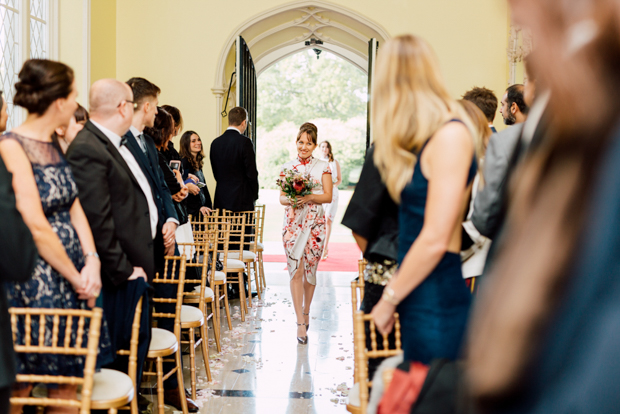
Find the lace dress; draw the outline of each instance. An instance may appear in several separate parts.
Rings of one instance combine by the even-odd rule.
[[[68,163],[53,144],[34,140],[10,132],[0,136],[0,142],[10,138],[19,142],[31,162],[43,209],[47,219],[65,248],[67,254],[79,272],[84,265],[83,253],[78,236],[70,220],[70,209],[79,194]],[[86,301],[80,300],[69,281],[52,268],[49,264],[39,257],[32,275],[28,281],[23,283],[7,283],[6,288],[9,307],[86,309]],[[84,357],[56,355],[20,354],[17,357],[17,371],[22,374],[82,376]],[[99,366],[109,363],[112,359],[109,336],[105,320],[101,327]],[[63,344],[66,320],[61,317],[59,329],[59,343]],[[33,323],[32,344],[39,343],[38,325]],[[17,341],[23,344],[24,326],[18,323]],[[47,330],[45,342],[51,345],[51,330]],[[51,327],[52,321],[50,316],[46,321]],[[74,343],[76,334],[74,332],[70,342]],[[87,329],[83,339],[87,341]]]
[[[305,279],[311,284],[316,285],[316,272],[323,250],[326,236],[325,217],[322,204],[308,203],[299,208],[286,207],[283,229],[283,241],[287,259],[288,269],[291,279],[298,269],[300,261],[303,257]],[[313,181],[321,185],[313,189],[313,194],[323,194],[322,179],[323,174],[332,174],[329,165],[326,161],[313,158],[307,161],[297,158],[283,165],[282,169],[293,170],[302,173],[309,173],[312,177]]]

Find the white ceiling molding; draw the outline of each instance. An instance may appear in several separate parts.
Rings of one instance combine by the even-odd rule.
[[[333,53],[367,72],[367,55],[361,51],[365,49],[364,43],[368,42],[371,37],[377,37],[381,43],[391,37],[383,27],[358,13],[340,6],[323,1],[310,1],[304,0],[284,4],[259,14],[248,20],[231,33],[220,53],[217,65],[214,93],[228,87],[225,72],[225,68],[227,57],[238,35],[244,37],[251,51],[257,48],[261,52],[254,52],[253,56],[258,74],[281,59],[308,48],[304,43],[308,39],[315,38],[325,43],[317,48]],[[285,23],[275,17],[284,13],[291,14],[298,11],[298,16]],[[337,20],[338,15],[344,16],[354,23],[352,27]],[[295,30],[304,32],[286,39],[284,32],[294,34]],[[279,23],[270,26],[270,18]],[[330,36],[326,35],[326,30],[330,30]]]

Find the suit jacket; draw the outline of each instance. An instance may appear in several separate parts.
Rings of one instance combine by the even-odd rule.
[[[235,130],[227,130],[224,134],[213,141],[210,148],[210,160],[214,176],[217,183],[214,201],[214,208],[219,209],[225,209],[233,211],[249,211],[254,210],[254,203],[258,198],[259,187],[255,153],[251,140]]]
[[[506,184],[510,171],[513,154],[521,136],[524,124],[518,124],[491,136],[484,159],[484,172],[485,186],[477,195],[474,202],[474,209],[471,221],[481,234],[491,239],[495,238],[504,220],[506,208]]]
[[[12,174],[8,172],[1,158],[0,160],[0,283],[0,388],[9,386],[14,383],[16,371],[12,337],[5,293],[3,286],[4,282],[25,282],[30,278],[37,260],[37,249],[30,232],[15,205],[16,201],[12,185]]]
[[[92,122],[87,122],[70,146],[66,155],[78,187],[80,200],[89,222],[102,264],[102,283],[108,287],[121,285],[133,272],[133,267],[143,267],[150,280],[154,277],[154,257],[148,203],[136,179],[114,144]]]
[[[161,228],[169,218],[173,218],[178,221],[177,213],[176,213],[170,191],[165,182],[163,173],[159,165],[159,158],[157,150],[151,137],[145,134],[144,136],[147,150],[147,156],[143,151],[130,130],[124,136],[127,141],[127,146],[136,159],[149,182],[158,211],[159,218],[157,227]]]

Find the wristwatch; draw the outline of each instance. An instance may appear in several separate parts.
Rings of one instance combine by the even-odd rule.
[[[390,287],[386,286],[383,293],[382,298],[389,303],[395,306],[399,305],[400,301],[396,298],[394,290]]]

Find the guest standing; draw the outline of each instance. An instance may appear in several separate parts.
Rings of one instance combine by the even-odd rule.
[[[374,158],[392,198],[399,203],[399,247],[398,254],[399,270],[385,288],[382,298],[371,313],[381,333],[389,333],[393,327],[395,310],[400,314],[404,359],[428,364],[434,358],[456,359],[459,354],[471,300],[471,295],[462,279],[460,255],[461,241],[461,224],[465,213],[468,190],[476,173],[475,146],[469,120],[455,101],[451,99],[441,78],[436,59],[429,45],[420,38],[410,35],[403,35],[387,41],[379,53],[373,93],[373,116],[376,140]]]
[[[214,203],[214,209],[225,209],[236,212],[243,211],[253,211],[255,202],[258,198],[259,187],[255,153],[251,140],[243,135],[247,127],[247,111],[239,106],[231,109],[228,115],[229,126],[224,134],[214,140],[210,148],[210,159],[214,177],[217,182]]]
[[[360,177],[343,218],[342,224],[352,230],[353,236],[368,263],[364,271],[365,292],[360,308],[365,313],[370,313],[382,296],[384,288],[390,281],[397,269],[398,247],[398,207],[390,195],[374,162],[374,144],[368,150]],[[373,358],[368,361],[368,377],[372,379],[373,374],[384,358]],[[366,338],[368,349],[371,345],[370,330],[368,326]],[[390,343],[394,343],[395,339],[393,331],[389,337]],[[382,343],[377,343],[379,349],[383,349]]]
[[[206,184],[206,180],[202,170],[204,162],[204,153],[201,139],[197,133],[193,131],[187,131],[182,136],[180,142],[180,150],[184,180],[191,179],[194,185],[203,185],[198,194],[189,193],[187,200],[187,204],[188,214],[196,218],[200,217],[200,214],[209,215],[212,209],[212,200]]]
[[[323,204],[331,202],[333,183],[329,164],[312,156],[313,152],[317,146],[317,127],[310,123],[305,123],[301,127],[296,140],[298,157],[282,166],[282,177],[285,169],[304,174],[309,174],[312,180],[317,186],[312,190],[312,194],[297,198],[298,207],[294,209],[292,201],[281,190],[280,203],[286,207],[283,234],[284,247],[287,257],[287,264],[290,277],[290,287],[297,320],[297,339],[300,344],[307,344],[307,332],[309,328],[309,317],[310,307],[316,285],[316,273],[325,241],[326,234]]]
[[[114,350],[128,349],[132,330],[132,316],[140,298],[146,294],[149,288],[147,281],[153,279],[155,272],[153,248],[153,240],[156,236],[158,215],[157,208],[147,179],[121,137],[129,130],[133,116],[133,95],[130,86],[113,79],[102,79],[92,84],[89,95],[90,119],[79,133],[67,151],[67,159],[74,174],[86,215],[90,224],[102,262],[103,305],[104,315],[109,323]],[[143,300],[143,305],[138,353],[138,384],[141,380],[143,362],[147,356],[151,332],[147,300]],[[127,364],[122,364],[122,358],[117,358],[112,367],[126,370]]]
[[[6,286],[9,307],[78,309],[93,307],[101,289],[101,265],[89,225],[80,203],[76,184],[68,164],[52,141],[51,136],[55,129],[63,125],[68,125],[77,108],[77,91],[72,68],[58,62],[36,59],[26,61],[19,74],[14,102],[28,111],[28,116],[23,124],[0,137],[0,153],[8,170],[13,176],[13,187],[17,201],[17,207],[32,234],[40,256],[29,281],[10,283]],[[84,357],[42,354],[19,354],[17,360],[17,372],[23,374],[82,376]],[[49,390],[50,398],[76,398],[77,386],[63,384]],[[104,324],[100,345],[100,362],[108,363],[110,342]],[[29,394],[33,384],[22,384],[13,394],[20,397]],[[62,319],[58,327],[60,344],[64,336],[66,320]],[[40,341],[38,328],[31,332],[33,344]],[[24,325],[16,333],[18,343],[23,343]],[[22,407],[14,406],[12,411],[19,412]],[[75,331],[70,340],[76,341]]]
[[[328,162],[332,172],[333,190],[332,201],[328,204],[324,205],[326,224],[326,239],[322,257],[322,261],[328,258],[328,245],[332,229],[333,223],[335,219],[338,207],[339,194],[338,185],[340,185],[342,181],[340,163],[334,159],[331,143],[327,141],[323,141],[320,145],[319,148],[323,156],[322,158]]]
[[[10,409],[9,401],[16,374],[16,367],[10,323],[7,307],[7,299],[4,287],[5,283],[25,283],[31,276],[37,261],[37,249],[32,236],[22,217],[16,207],[15,193],[12,186],[12,177],[0,157],[0,210],[0,359],[0,412],[8,413]],[[0,90],[0,133],[5,131],[8,117],[6,104]]]
[[[88,113],[85,108],[78,104],[78,107],[70,121],[69,126],[62,126],[56,129],[52,135],[52,139],[58,144],[63,153],[66,153],[68,148],[71,143],[82,129],[89,117]]]
[[[488,125],[492,132],[493,133],[497,133],[497,131],[493,124],[494,119],[498,108],[498,100],[494,93],[490,89],[483,87],[474,87],[463,95],[462,99],[474,103],[483,113],[487,119]]]

